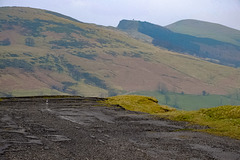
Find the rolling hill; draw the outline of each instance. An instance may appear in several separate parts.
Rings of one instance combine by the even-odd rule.
[[[159,87],[164,86],[169,90],[181,93],[182,92],[190,94],[201,94],[203,90],[211,94],[226,94],[240,87],[240,71],[239,69],[212,63],[203,60],[189,55],[181,54],[156,47],[151,44],[135,39],[123,32],[113,28],[84,23],[64,15],[50,11],[30,8],[16,7],[1,7],[0,13],[0,96],[15,96],[65,94],[88,96],[100,96],[102,97],[139,91],[152,91],[159,90]],[[144,38],[149,40],[149,36],[143,33]]]
[[[219,24],[202,21],[196,20],[189,19],[185,20],[182,20],[174,23],[167,26],[165,27],[167,28],[174,32],[191,35],[194,36],[198,37],[209,38],[224,42],[230,43],[240,46],[240,31],[238,30],[233,29]]]
[[[238,44],[239,39],[234,40],[230,38],[236,32],[239,34],[240,31],[232,30],[231,29],[217,26],[216,29],[217,31],[219,28],[219,32],[215,31],[214,35],[219,35],[220,38],[213,39],[210,35],[208,36],[204,36],[209,34],[215,27],[205,27],[206,28],[210,28],[208,32],[204,34],[200,37],[179,33],[174,32],[164,27],[147,22],[135,21],[127,20],[123,20],[119,23],[118,28],[129,33],[134,37],[146,40],[146,38],[140,35],[144,34],[152,39],[151,43],[155,45],[155,46],[159,46],[167,49],[173,51],[181,53],[188,54],[195,56],[200,57],[212,62],[231,66],[240,67],[240,46],[229,42],[235,42]],[[190,27],[194,25],[188,25],[186,24],[184,29],[198,33],[196,31],[202,32],[205,28],[200,26],[198,27],[202,29],[195,28],[191,30]],[[224,30],[227,33],[222,34],[220,33]],[[221,41],[224,37],[226,41]],[[228,36],[225,36],[229,33],[232,33]],[[138,32],[140,36],[136,36]],[[177,26],[178,23],[176,24],[172,26]]]

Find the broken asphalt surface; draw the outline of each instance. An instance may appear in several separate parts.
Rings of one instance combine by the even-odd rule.
[[[104,99],[96,98],[70,97],[66,98],[52,98],[48,99],[41,97],[30,98],[30,97],[23,98],[9,98],[3,99],[0,103],[0,159],[3,160],[67,160],[105,160],[109,159],[124,160],[145,160],[149,159],[158,160],[178,159],[187,160],[207,159],[232,160],[240,160],[240,141],[233,139],[211,135],[204,133],[191,131],[191,127],[195,127],[182,122],[176,122],[159,118],[146,114],[124,110],[121,106],[116,106],[108,107],[98,102]]]

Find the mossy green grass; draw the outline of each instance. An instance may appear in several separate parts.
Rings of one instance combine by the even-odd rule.
[[[179,111],[171,112],[160,115],[160,116],[164,116],[163,115],[172,120],[182,121],[186,121],[191,123],[210,127],[208,129],[200,130],[198,131],[202,131],[222,136],[227,136],[233,138],[240,139],[240,106],[235,106],[225,105],[227,106],[222,106],[206,109],[201,109],[197,111]]]
[[[191,124],[195,124],[199,125],[208,126],[207,129],[199,129],[195,131],[202,131],[221,136],[226,136],[237,139],[240,139],[240,106],[234,106],[228,105],[211,108],[207,108],[194,111],[180,111],[173,108],[167,106],[159,105],[157,100],[155,98],[142,96],[132,95],[123,95],[121,96],[109,97],[104,103],[111,105],[119,105],[128,110],[133,111],[143,112],[173,120],[178,121],[185,121]]]
[[[152,114],[164,113],[165,112],[173,111],[176,109],[163,105],[159,105],[157,99],[152,97],[148,97],[136,95],[121,95],[119,96],[109,97],[104,103],[111,105],[119,105],[126,109],[127,110],[147,113]]]

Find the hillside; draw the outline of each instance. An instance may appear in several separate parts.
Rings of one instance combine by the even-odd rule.
[[[174,32],[191,35],[193,36],[200,37],[204,37],[213,39],[229,43],[240,46],[240,31],[238,30],[233,29],[219,24],[202,21],[196,20],[186,19],[188,20],[182,20],[174,23],[167,26],[165,27],[167,28]]]
[[[143,34],[152,38],[152,44],[165,48],[169,50],[181,53],[188,54],[195,56],[200,57],[212,62],[232,66],[238,67],[240,64],[240,46],[227,42],[214,39],[207,37],[202,36],[202,38],[186,34],[176,33],[164,27],[147,22],[135,21],[123,20],[119,23],[118,28],[131,34],[135,33],[136,35],[137,31],[140,35]],[[224,36],[219,33],[221,37],[225,37],[227,33]],[[143,36],[137,36],[140,38]],[[144,40],[146,38],[141,38]],[[221,32],[222,30],[218,31]]]
[[[211,94],[226,94],[232,91],[236,88],[240,88],[240,70],[235,68],[220,65],[207,62],[195,57],[165,50],[147,43],[132,38],[126,33],[113,28],[84,23],[58,13],[38,9],[15,7],[4,7],[0,9],[0,19],[1,23],[0,28],[0,96],[15,96],[57,94],[69,94],[87,96],[99,96],[103,97],[108,96],[138,91],[158,90],[160,86],[165,86],[170,90],[177,92],[182,92],[192,94],[201,94],[203,90]]]

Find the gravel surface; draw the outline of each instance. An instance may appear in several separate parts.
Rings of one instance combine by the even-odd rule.
[[[163,160],[175,159],[182,160],[214,159],[225,160],[240,160],[240,141],[224,137],[220,137],[198,132],[191,131],[191,128],[195,128],[200,126],[190,126],[186,123],[161,119],[150,115],[136,112],[127,111],[119,106],[107,107],[99,103],[100,98],[80,98],[82,97],[69,98],[45,99],[40,97],[30,98],[13,98],[5,99],[0,102],[0,159],[3,160],[95,160],[132,160],[146,160],[150,159]]]

